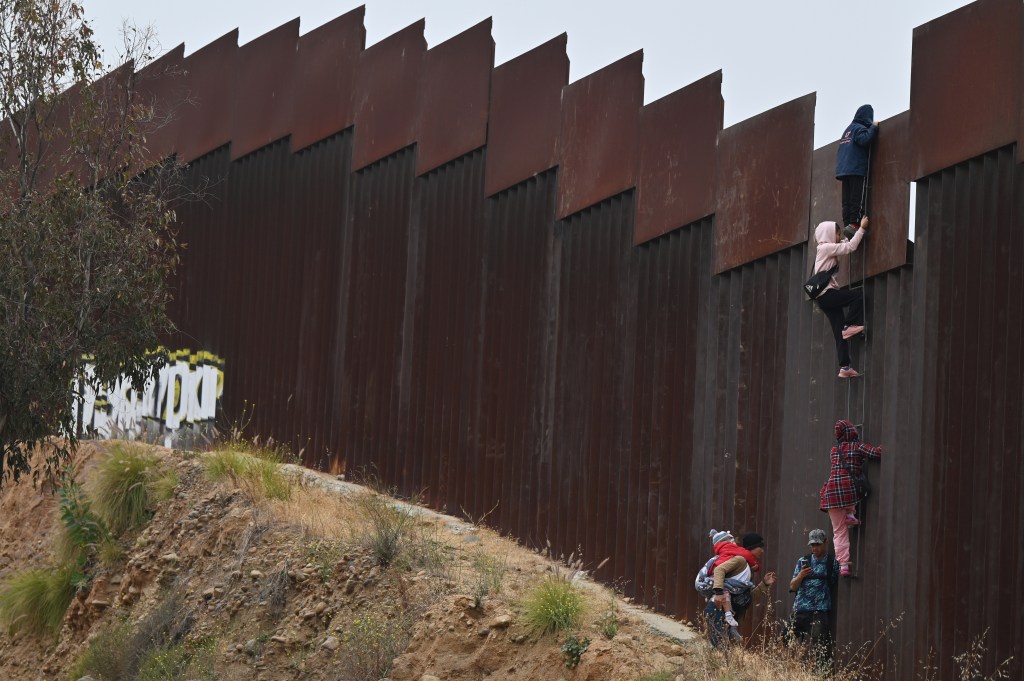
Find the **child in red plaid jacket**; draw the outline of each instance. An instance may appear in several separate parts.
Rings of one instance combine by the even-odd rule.
[[[860,521],[856,516],[856,505],[861,499],[857,494],[854,484],[854,477],[860,474],[866,459],[880,459],[882,447],[860,442],[858,432],[852,423],[846,420],[838,420],[835,425],[835,436],[838,444],[831,448],[830,456],[831,466],[829,478],[820,490],[820,510],[828,513],[833,527],[836,556],[840,566],[840,575],[851,576],[848,527],[860,525]]]

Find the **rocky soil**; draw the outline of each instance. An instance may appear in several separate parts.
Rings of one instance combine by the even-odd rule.
[[[541,679],[602,681],[639,678],[655,672],[681,671],[690,657],[704,654],[689,632],[672,621],[639,611],[614,593],[588,582],[588,609],[576,636],[591,639],[577,666],[569,669],[562,648],[566,635],[541,634],[525,624],[522,597],[547,575],[566,572],[563,566],[479,526],[417,508],[405,557],[386,568],[378,565],[365,541],[366,524],[355,501],[369,493],[332,477],[292,468],[295,491],[290,501],[259,499],[242,485],[210,482],[204,473],[203,456],[154,448],[166,465],[176,468],[180,481],[171,499],[158,505],[147,527],[120,538],[125,554],[111,566],[91,568],[89,581],[75,596],[56,640],[0,632],[0,679],[66,679],[90,642],[122,621],[137,627],[171,598],[181,599],[175,625],[183,640],[206,646],[211,659],[199,678],[281,680],[287,679],[336,680],[375,678],[370,670],[384,668],[390,681]],[[48,485],[5,484],[0,495],[0,583],[19,570],[45,565],[51,559],[58,523],[57,498]],[[105,443],[85,443],[74,461],[79,478],[88,482],[91,468],[105,455]],[[485,567],[500,566],[500,589],[476,599]]]

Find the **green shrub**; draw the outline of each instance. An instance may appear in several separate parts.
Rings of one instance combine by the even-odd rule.
[[[256,450],[261,456],[225,448],[207,455],[204,460],[206,475],[211,481],[218,482],[228,480],[253,500],[265,499],[289,500],[292,495],[293,483],[281,470],[281,460],[271,451]]]
[[[523,603],[526,622],[534,629],[542,633],[568,631],[579,626],[585,607],[584,597],[580,589],[569,580],[556,575],[550,575],[528,593]]]
[[[128,530],[142,526],[149,519],[152,501],[149,489],[150,478],[154,475],[157,465],[157,458],[139,447],[130,445],[116,444],[110,447],[110,456],[98,465],[94,496],[97,511],[112,533],[119,535]]]
[[[566,667],[573,670],[579,663],[583,654],[588,648],[591,642],[587,637],[581,640],[572,634],[561,647],[565,660]]]
[[[59,631],[66,612],[75,594],[75,579],[76,571],[71,564],[55,568],[30,570],[13,575],[0,590],[0,624],[13,633],[23,631],[35,636],[49,634],[56,635]]]

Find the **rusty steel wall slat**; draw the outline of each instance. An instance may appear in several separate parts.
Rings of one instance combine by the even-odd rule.
[[[411,382],[410,417],[417,451],[437,452],[440,456],[427,478],[433,481],[428,492],[440,505],[464,510],[477,518],[495,503],[487,475],[483,475],[478,433],[481,348],[482,241],[484,216],[483,173],[485,156],[479,150],[416,180],[415,235],[416,268],[415,289],[408,292],[416,299],[408,358]],[[400,450],[396,455],[413,460],[410,452]],[[486,497],[477,500],[475,491]]]
[[[291,108],[291,148],[296,152],[354,124],[353,91],[356,67],[365,43],[366,32],[363,23],[365,8],[361,6],[301,36],[298,41],[293,70],[294,92]]]
[[[462,33],[428,50],[424,57],[416,138],[418,147],[417,174],[421,175],[486,144],[491,72],[493,68],[495,44],[491,34],[491,19],[487,19]]]
[[[238,159],[274,141],[289,135],[292,129],[291,118],[295,86],[293,76],[295,68],[300,19],[296,18],[239,47],[237,52],[231,137],[232,160]]]
[[[911,74],[911,155],[910,168],[914,180],[966,159],[1013,142],[1017,139],[1020,117],[1023,8],[1018,0],[979,0],[914,29]]]
[[[182,103],[185,97],[184,44],[180,44],[136,73],[135,101],[152,111],[152,122],[144,133],[146,140],[146,153],[139,163],[138,171],[174,155],[176,145],[186,133],[180,127]]]
[[[558,138],[559,188],[557,217],[561,219],[635,186],[636,178],[639,113],[643,103],[642,51],[638,51],[562,89],[561,123]]]
[[[415,139],[423,60],[426,44],[423,34],[426,22],[421,20],[365,49],[359,56],[353,94],[355,114],[355,132],[352,170],[359,170],[413,143]]]
[[[625,555],[615,552],[615,542],[622,529],[624,495],[619,494],[623,468],[628,470],[630,452],[633,369],[636,297],[635,256],[631,249],[633,205],[632,192],[619,195],[556,225],[555,238],[560,241],[559,324],[556,351],[553,422],[559,424],[552,443],[553,493],[557,500],[556,525],[551,540],[554,551],[567,556],[582,545],[586,559],[595,565],[606,558],[610,561],[597,574],[602,577],[616,576]]]
[[[719,71],[643,107],[640,113],[638,147],[637,208],[634,244],[637,245],[709,215],[715,211],[715,190],[717,155],[717,137],[723,126],[724,104],[721,94],[722,72]]]
[[[420,451],[416,440],[406,442],[406,432],[413,433],[412,424],[400,422],[399,411],[400,387],[403,383],[403,354],[411,324],[407,319],[412,308],[407,309],[407,286],[414,286],[408,279],[416,273],[416,255],[411,246],[416,242],[413,209],[414,150],[407,148],[352,175],[352,196],[345,229],[350,232],[347,253],[347,279],[340,284],[347,318],[340,320],[344,346],[340,375],[339,453],[346,471],[384,475],[387,470],[373,470],[374,465],[383,468],[397,448],[407,447],[414,452]],[[422,458],[414,461],[412,479],[433,490],[437,483],[436,478],[424,474]],[[394,478],[385,477],[389,482],[398,483]]]
[[[723,130],[719,137],[717,195],[715,272],[719,273],[805,241],[810,192],[815,95],[811,93]]]
[[[561,113],[562,88],[568,83],[569,63],[566,51],[567,35],[563,34],[495,68],[492,76],[487,144],[486,193],[490,196],[541,173],[557,164],[556,156]]]
[[[500,502],[492,517],[496,525],[507,529],[529,546],[542,547],[549,536],[546,524],[550,517],[552,459],[548,392],[553,383],[554,352],[549,327],[551,289],[549,278],[558,274],[552,265],[555,187],[554,170],[524,181],[488,201],[484,246],[483,362],[481,385],[481,455],[494,459],[494,473],[500,481]]]
[[[179,161],[188,163],[228,143],[231,136],[236,70],[238,29],[235,29],[184,58],[185,86],[188,98],[181,110],[179,128],[186,132],[177,148]]]

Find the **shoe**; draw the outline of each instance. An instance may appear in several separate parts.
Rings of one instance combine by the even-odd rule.
[[[728,635],[732,642],[737,643],[743,642],[742,636],[739,631],[737,627],[729,627],[728,631]]]
[[[861,521],[856,517],[852,515],[847,515],[845,519],[845,524],[848,526],[857,526],[861,525]]]
[[[851,367],[844,367],[839,370],[838,377],[843,378],[854,378],[859,377],[862,375]]]
[[[852,571],[849,564],[842,564],[840,570],[840,575],[843,577],[852,577]]]
[[[843,340],[848,339],[861,333],[864,331],[864,326],[858,325],[850,325],[843,329],[842,334]]]
[[[733,613],[730,611],[726,611],[724,618],[726,622],[729,626],[734,628],[739,626],[738,622],[735,618]]]

